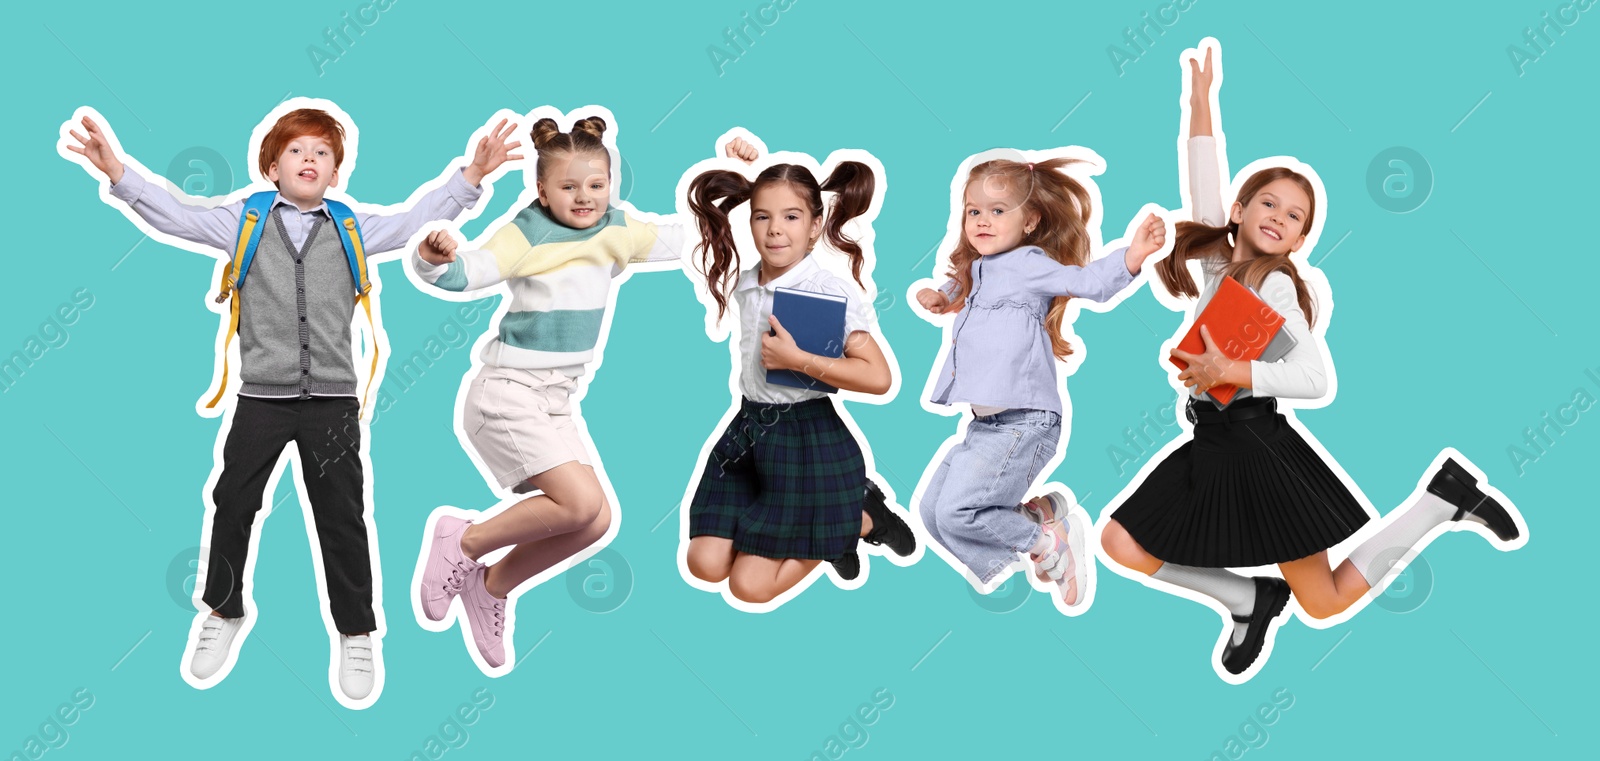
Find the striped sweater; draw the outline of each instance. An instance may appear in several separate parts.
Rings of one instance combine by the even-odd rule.
[[[570,375],[579,375],[592,359],[605,322],[613,278],[630,263],[678,261],[684,240],[682,225],[672,222],[645,222],[613,207],[592,227],[578,230],[559,224],[537,203],[519,212],[511,222],[494,232],[481,250],[458,251],[456,260],[444,265],[430,265],[414,252],[411,265],[424,281],[451,292],[475,291],[508,281],[511,301],[497,328],[498,335],[484,346],[481,358],[486,365],[526,369],[558,368]]]

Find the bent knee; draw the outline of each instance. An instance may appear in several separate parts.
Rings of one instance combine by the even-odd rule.
[[[729,578],[729,589],[731,594],[740,601],[753,604],[761,604],[769,602],[776,597],[776,593],[771,584],[754,582],[742,576],[735,575]]]
[[[1325,620],[1333,617],[1344,611],[1346,606],[1333,605],[1312,601],[1300,600],[1302,610],[1310,617],[1317,620]]]
[[[590,522],[585,530],[587,534],[597,539],[605,535],[611,526],[612,514],[608,503],[602,500],[595,516]]]
[[[695,578],[711,583],[719,583],[729,578],[729,568],[727,564],[713,561],[702,561],[690,556],[688,563],[689,571]]]
[[[729,578],[731,572],[732,562],[725,554],[698,547],[691,541],[691,546],[687,556],[687,563],[689,571],[695,578],[711,583],[719,583]]]
[[[1100,535],[1100,542],[1107,555],[1120,564],[1126,567],[1136,567],[1147,554],[1132,536],[1115,519],[1107,522]]]
[[[599,487],[582,490],[565,498],[562,502],[557,503],[557,507],[580,525],[587,525],[595,522],[605,513],[605,520],[609,523],[609,511],[604,493]]]

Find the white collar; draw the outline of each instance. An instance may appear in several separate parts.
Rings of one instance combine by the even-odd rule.
[[[332,215],[327,206],[326,200],[321,201],[318,207],[308,211],[301,211],[298,206],[289,201],[280,192],[274,196],[274,200],[269,207],[269,212],[274,211],[280,205],[286,205],[292,208],[296,213],[303,214],[316,212],[320,212],[331,219]]]

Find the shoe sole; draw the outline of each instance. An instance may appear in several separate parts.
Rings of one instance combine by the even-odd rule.
[[[1068,544],[1073,556],[1073,577],[1077,584],[1077,599],[1071,603],[1067,603],[1068,607],[1075,608],[1083,604],[1088,597],[1089,588],[1088,575],[1088,564],[1084,553],[1085,545],[1085,530],[1082,518],[1075,511],[1069,511],[1066,519],[1069,531]]]
[[[1447,475],[1456,480],[1477,497],[1478,502],[1470,509],[1456,507],[1463,512],[1462,520],[1471,515],[1481,518],[1492,532],[1502,541],[1509,542],[1520,538],[1520,531],[1506,509],[1479,487],[1478,479],[1452,458],[1446,458],[1439,472]]]
[[[1279,580],[1279,583],[1284,584],[1283,593],[1276,595],[1268,616],[1263,622],[1265,630],[1259,640],[1254,647],[1254,651],[1243,666],[1236,670],[1229,663],[1227,658],[1223,660],[1224,669],[1235,676],[1249,669],[1259,658],[1261,653],[1264,649],[1265,641],[1277,624],[1275,623],[1286,607],[1288,600],[1292,595],[1292,591],[1287,589],[1287,583]],[[1234,658],[1239,657],[1236,650]]]
[[[469,601],[464,599],[463,610],[461,621],[464,634],[471,639],[472,645],[486,664],[493,668],[499,668],[506,663],[504,629],[502,629],[501,651],[498,664],[492,655],[484,650],[478,639],[478,631],[479,625],[474,614],[475,605]],[[486,620],[484,626],[492,627],[492,622]],[[509,620],[509,601],[508,599],[506,615]],[[474,584],[473,580],[469,578],[467,585]],[[481,574],[482,570],[474,572],[475,576]],[[464,588],[462,596],[466,593]]]

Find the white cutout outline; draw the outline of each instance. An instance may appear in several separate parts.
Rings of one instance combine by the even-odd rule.
[[[1085,531],[1084,550],[1099,546],[1099,528],[1070,488],[1051,478],[1064,459],[1071,434],[1072,404],[1065,385],[1068,377],[1076,373],[1089,356],[1089,347],[1072,328],[1082,312],[1103,313],[1110,311],[1139,289],[1152,264],[1172,248],[1172,214],[1154,204],[1145,204],[1130,221],[1121,237],[1102,243],[1103,202],[1098,184],[1092,179],[1103,172],[1107,162],[1094,151],[1078,145],[1039,150],[991,149],[969,156],[959,166],[950,183],[951,214],[933,266],[933,277],[915,280],[906,288],[907,300],[919,317],[941,329],[941,343],[918,401],[924,410],[944,417],[959,417],[958,429],[940,445],[915,487],[912,510],[920,530],[925,537],[921,510],[926,489],[951,449],[965,440],[974,416],[967,403],[939,404],[932,401],[951,350],[956,313],[935,315],[921,306],[915,295],[924,288],[938,289],[947,279],[951,257],[965,234],[962,215],[968,178],[973,167],[996,159],[1039,163],[1058,158],[1077,160],[1063,171],[1083,186],[1091,198],[1091,216],[1085,230],[1089,237],[1090,261],[1095,261],[1131,243],[1141,221],[1149,214],[1157,214],[1167,228],[1166,244],[1149,258],[1130,284],[1103,303],[1081,298],[1069,299],[1060,332],[1072,346],[1074,352],[1056,363],[1056,390],[1062,402],[1061,435],[1054,452],[1026,493],[1036,496],[1056,490],[1069,498],[1071,512],[1078,513]],[[1079,578],[1079,601],[1070,607],[1058,596],[1056,583],[1037,580],[1021,556],[985,584],[946,548],[930,539],[925,543],[980,594],[990,594],[1018,571],[1032,588],[1048,595],[1059,612],[1073,618],[1091,609],[1097,591],[1095,562],[1081,562],[1086,575]]]
[[[570,397],[571,417],[590,458],[591,465],[610,508],[610,524],[601,538],[568,558],[521,582],[507,594],[503,637],[506,659],[500,667],[490,666],[478,652],[461,599],[453,599],[442,621],[430,621],[422,612],[416,590],[420,587],[436,522],[443,515],[481,522],[543,492],[536,490],[518,494],[499,486],[498,478],[473,447],[463,425],[466,399],[472,384],[484,367],[483,348],[498,336],[500,322],[513,302],[508,280],[481,289],[456,292],[441,289],[423,280],[409,263],[409,255],[430,232],[445,229],[461,241],[460,222],[439,221],[429,224],[410,241],[403,272],[420,292],[444,300],[466,304],[499,295],[500,302],[471,348],[471,366],[460,382],[452,412],[452,427],[459,443],[490,490],[501,499],[485,510],[471,510],[448,505],[437,506],[425,521],[410,588],[413,617],[422,629],[443,633],[459,621],[465,647],[474,664],[488,677],[497,678],[511,672],[518,661],[514,646],[516,598],[588,560],[611,544],[622,527],[623,510],[580,408],[592,378],[602,367],[620,289],[636,272],[666,272],[685,267],[696,239],[694,225],[681,216],[642,212],[629,201],[612,196],[607,209],[619,209],[636,220],[659,224],[684,225],[684,246],[677,261],[631,262],[611,278],[600,334],[584,374],[577,379]],[[623,128],[610,110],[598,105],[581,106],[564,113],[554,106],[542,105],[525,114],[511,114],[510,118],[519,125],[518,135],[525,135],[537,120],[550,117],[565,133],[580,119],[599,115],[607,124],[602,140],[608,155],[610,189],[618,191],[623,160],[617,145]],[[461,251],[481,249],[491,236],[538,199],[536,169],[537,153],[528,139],[524,141],[522,160],[506,162],[502,169],[520,169],[525,185],[510,208],[489,223],[477,237],[459,243]],[[486,554],[478,559],[489,565],[497,561],[517,545],[511,545]]]
[[[247,147],[246,173],[250,182],[222,197],[190,197],[162,174],[151,171],[123,148],[108,120],[91,106],[80,106],[58,132],[57,153],[99,181],[99,200],[124,214],[141,232],[160,243],[216,259],[213,271],[199,297],[220,322],[211,355],[217,368],[203,396],[196,401],[195,410],[201,417],[222,419],[213,449],[213,467],[200,494],[206,511],[201,525],[201,546],[209,548],[216,507],[211,496],[223,470],[223,449],[234,422],[239,377],[231,372],[234,395],[224,394],[215,409],[204,406],[222,381],[222,367],[215,359],[223,356],[229,329],[228,302],[214,303],[215,285],[230,264],[232,253],[158,231],[123,202],[110,194],[111,181],[86,158],[66,148],[77,143],[68,130],[80,129],[83,116],[93,119],[127,171],[138,172],[151,186],[151,192],[165,191],[184,204],[209,209],[243,201],[254,192],[277,189],[261,174],[256,160],[263,140],[282,115],[301,108],[321,109],[344,127],[344,157],[339,167],[339,184],[330,186],[324,197],[343,202],[358,214],[393,215],[409,212],[426,194],[444,185],[469,164],[479,138],[486,137],[502,114],[516,115],[504,110],[471,134],[461,155],[449,161],[444,172],[419,186],[406,200],[390,206],[357,202],[342,192],[355,171],[361,134],[354,120],[332,100],[296,96],[274,106],[253,129]],[[300,467],[296,467],[294,480],[310,549],[320,611],[329,640],[328,686],[334,698],[347,709],[360,710],[372,706],[381,695],[385,682],[382,639],[387,630],[383,601],[382,565],[374,514],[374,472],[370,456],[370,415],[362,409],[358,452],[363,470],[362,501],[372,575],[375,628],[372,633],[375,671],[373,689],[365,699],[351,700],[339,686],[340,636],[332,617],[323,561],[312,509]],[[271,471],[252,529],[242,587],[245,618],[222,667],[208,679],[197,679],[188,668],[203,620],[212,610],[202,599],[210,571],[208,562],[197,575],[192,599],[197,609],[178,668],[180,677],[195,689],[210,689],[229,675],[260,614],[253,597],[253,579],[265,518],[271,513],[274,494],[291,461],[299,462],[299,446],[291,441],[280,454]],[[386,361],[390,346],[381,322],[381,285],[377,264],[394,259],[416,245],[420,231],[406,245],[388,252],[370,252],[366,258],[373,306],[371,334],[363,331],[364,311],[353,309],[351,353],[360,389],[380,388],[387,362],[381,360],[375,373],[363,384],[362,350],[370,340]],[[456,216],[457,222],[473,219],[492,197],[492,183],[510,169],[508,161],[482,180],[479,200]],[[236,370],[241,367],[238,341],[227,350],[226,363]]]
[[[1526,545],[1530,530],[1519,509],[1499,490],[1493,487],[1479,467],[1453,447],[1445,447],[1419,477],[1416,487],[1396,508],[1381,516],[1354,480],[1297,418],[1298,409],[1319,409],[1330,404],[1338,392],[1337,374],[1324,338],[1335,307],[1326,275],[1307,261],[1325,224],[1307,231],[1305,243],[1289,256],[1315,301],[1317,322],[1310,327],[1327,375],[1327,393],[1316,399],[1278,397],[1278,411],[1339,479],[1369,516],[1369,520],[1348,538],[1327,550],[1330,568],[1336,569],[1354,548],[1397,518],[1402,508],[1418,499],[1445,458],[1453,458],[1478,479],[1478,488],[1501,504],[1517,525],[1521,536],[1512,542],[1501,542],[1489,529],[1473,521],[1447,521],[1429,532],[1368,593],[1337,615],[1321,620],[1309,616],[1293,595],[1284,611],[1313,629],[1326,629],[1346,622],[1384,592],[1390,582],[1438,536],[1449,531],[1470,531],[1482,535],[1494,548],[1506,553]],[[1239,187],[1256,172],[1273,167],[1287,167],[1310,180],[1319,217],[1326,221],[1330,208],[1325,187],[1315,170],[1292,156],[1275,156],[1254,160],[1230,177],[1219,99],[1225,75],[1219,41],[1209,36],[1177,57],[1183,83],[1179,98],[1181,112],[1177,148],[1182,207],[1171,212],[1168,225],[1195,217],[1189,174],[1188,147],[1190,80],[1187,62],[1191,57],[1203,61],[1208,48],[1213,54],[1213,88],[1209,96],[1220,178],[1229,183],[1222,198],[1225,212],[1238,197]],[[1234,676],[1221,667],[1220,658],[1234,631],[1231,614],[1220,602],[1208,596],[1166,583],[1117,564],[1097,541],[1096,556],[1111,571],[1147,587],[1196,602],[1217,612],[1224,625],[1210,657],[1211,666],[1221,680],[1236,685],[1250,681],[1269,661],[1284,614],[1270,624],[1261,652],[1248,670]],[[1195,319],[1198,301],[1172,296],[1152,280],[1150,291],[1165,307],[1187,315],[1178,332],[1161,343],[1154,357],[1179,401],[1177,409],[1182,409],[1189,393],[1176,376],[1176,369],[1167,359]],[[1129,482],[1103,507],[1096,523],[1097,534],[1114,515],[1115,511],[1171,453],[1193,439],[1193,426],[1182,413],[1175,416],[1181,432],[1148,458]],[[1244,575],[1282,577],[1275,565],[1227,569]],[[1191,276],[1198,272],[1199,263],[1190,262]],[[1168,253],[1176,237],[1169,234]]]
[[[870,576],[871,557],[883,557],[896,566],[907,567],[921,559],[927,539],[914,526],[888,479],[879,475],[870,443],[844,405],[845,401],[881,405],[892,403],[901,388],[901,372],[895,355],[876,317],[879,292],[872,277],[877,262],[873,224],[881,210],[889,182],[881,161],[864,149],[837,149],[821,163],[808,154],[786,151],[770,152],[764,142],[742,127],[734,127],[716,139],[714,158],[699,161],[680,177],[675,196],[680,214],[693,221],[688,202],[690,184],[702,173],[715,170],[732,171],[752,179],[769,166],[786,163],[808,167],[820,184],[843,161],[863,162],[874,173],[874,193],[867,210],[844,225],[843,232],[859,244],[864,255],[860,278],[866,285],[861,296],[875,313],[869,331],[887,360],[892,378],[889,390],[880,396],[841,389],[831,396],[834,409],[861,448],[867,478],[882,488],[888,508],[908,523],[917,537],[917,548],[903,559],[885,548],[858,542],[857,551],[862,556],[861,571],[854,581],[840,578],[828,561],[823,561],[807,576],[768,603],[748,603],[733,596],[727,580],[711,584],[694,576],[688,568],[690,504],[703,476],[710,453],[741,408],[743,361],[735,328],[742,317],[736,302],[730,300],[727,314],[719,322],[716,305],[705,280],[695,267],[692,246],[686,253],[684,275],[692,281],[696,295],[705,309],[705,334],[714,342],[727,342],[731,366],[728,381],[731,404],[711,430],[700,451],[679,507],[677,564],[681,578],[694,589],[721,594],[726,604],[746,613],[766,613],[777,609],[826,575],[839,590],[858,590]],[[742,272],[760,262],[748,225],[749,203],[742,204],[728,213]],[[853,287],[858,287],[849,271],[847,258],[830,246],[824,235],[809,254],[820,267]],[[723,156],[726,144],[739,137],[756,147],[760,157],[752,164]],[[831,194],[825,194],[824,205],[831,208]]]

